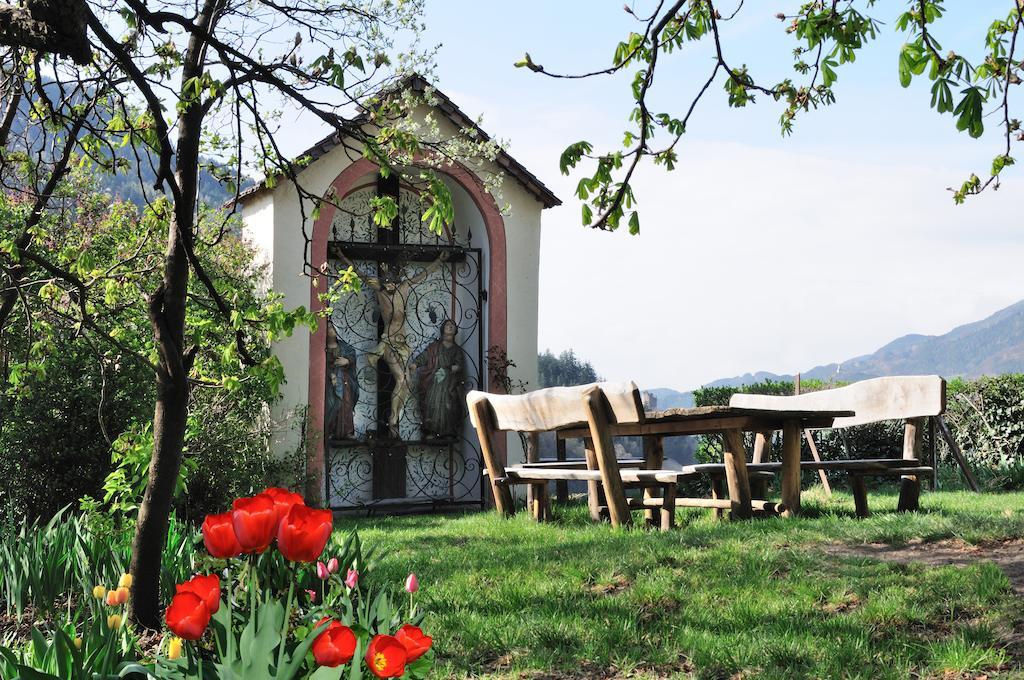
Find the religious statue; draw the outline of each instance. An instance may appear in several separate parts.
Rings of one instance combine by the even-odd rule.
[[[327,322],[327,345],[326,350],[327,386],[325,424],[327,439],[351,439],[355,437],[354,416],[354,409],[359,397],[359,389],[357,375],[356,353],[353,347],[339,337],[333,323]]]
[[[417,394],[420,408],[424,438],[434,437],[439,438],[456,436],[459,432],[465,415],[466,373],[465,353],[455,341],[458,328],[454,320],[446,319],[441,325],[439,338],[431,343],[413,362],[410,369],[417,374]]]
[[[399,423],[402,411],[412,391],[408,366],[412,351],[407,339],[405,326],[407,313],[406,306],[413,287],[421,283],[440,268],[448,258],[448,252],[443,252],[418,274],[405,280],[401,279],[402,263],[381,263],[380,275],[363,277],[364,283],[374,291],[383,327],[380,343],[366,355],[371,366],[376,367],[380,359],[384,360],[394,380],[388,426],[390,437],[400,438]]]

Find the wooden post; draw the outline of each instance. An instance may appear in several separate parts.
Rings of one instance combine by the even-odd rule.
[[[772,432],[757,432],[755,436],[752,462],[756,464],[766,462],[770,462],[771,458],[771,446]]]
[[[587,480],[587,499],[590,516],[593,521],[602,521],[601,508],[604,504],[602,496],[603,496],[600,482]],[[584,439],[584,453],[588,470],[599,470],[594,444],[592,439],[588,437]]]
[[[712,499],[715,500],[725,499],[727,496],[724,479],[721,475],[711,475],[711,491]],[[723,510],[717,507],[713,509],[714,518],[720,520],[723,518]]]
[[[865,518],[869,516],[866,482],[863,475],[855,474],[851,474],[850,481],[855,503],[856,515],[860,518]]]
[[[502,516],[510,516],[514,514],[515,510],[514,502],[509,488],[506,482],[506,472],[503,464],[493,447],[493,438],[496,433],[493,426],[488,404],[484,401],[477,401],[471,405],[470,412],[471,421],[477,431],[484,463],[487,468],[496,510]]]
[[[936,440],[936,429],[935,416],[928,418],[928,463],[932,468],[932,473],[931,488],[933,491],[938,489],[938,468]]]
[[[923,448],[923,442],[925,419],[920,417],[905,420],[903,458],[920,460]],[[898,508],[899,512],[915,511],[919,508],[920,480],[916,475],[901,476],[901,487]]]
[[[556,500],[559,504],[564,504],[568,502],[568,482],[565,480],[559,480],[555,482]],[[563,463],[566,459],[566,440],[556,436],[556,460]]]
[[[970,489],[975,492],[979,492],[980,490],[978,483],[971,470],[961,450],[955,440],[948,426],[943,417],[940,414],[936,419],[940,432],[950,448],[951,452],[962,471]]]
[[[674,525],[674,516],[675,508],[676,488],[676,484],[665,484],[663,494],[663,505],[660,511],[660,527],[661,531],[668,531],[672,529]]]
[[[539,433],[533,432],[525,433],[524,439],[525,447],[525,458],[527,463],[534,463],[539,461]],[[527,487],[527,508],[534,508],[536,497],[535,490],[536,484],[529,484]]]
[[[809,447],[813,460],[817,462],[821,462],[821,458],[812,435],[811,430],[805,429],[803,433]],[[819,469],[818,474],[827,498],[831,498],[832,492],[825,469]]]
[[[644,454],[644,469],[654,470],[663,468],[664,459],[663,440],[661,436],[646,436],[642,439]],[[655,524],[655,514],[656,510],[648,507],[645,511],[645,520],[650,525]],[[658,489],[650,487],[645,487],[643,491],[643,498],[648,499],[657,497]]]
[[[584,393],[583,400],[594,445],[596,457],[607,502],[612,527],[629,527],[632,522],[625,495],[611,436],[609,432],[607,410],[603,394],[596,386]]]
[[[723,431],[723,461],[725,465],[727,483],[730,501],[732,502],[731,517],[735,519],[747,519],[752,516],[751,497],[749,481],[746,464],[746,450],[744,445],[742,431],[733,429]]]
[[[801,430],[799,421],[786,421],[783,425],[783,435],[781,481],[781,492],[782,502],[785,507],[784,516],[795,516],[800,514],[801,504],[800,492],[801,480],[800,455],[801,445]]]

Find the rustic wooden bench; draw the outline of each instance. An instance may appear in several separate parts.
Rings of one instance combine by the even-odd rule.
[[[606,512],[614,527],[632,524],[630,510],[659,510],[660,529],[667,530],[674,524],[674,507],[689,504],[709,507],[710,499],[683,499],[675,497],[679,478],[693,473],[666,469],[638,469],[643,460],[616,458],[609,429],[610,424],[639,424],[644,422],[645,415],[637,386],[630,383],[600,383],[575,387],[548,388],[521,395],[497,395],[475,391],[466,396],[471,420],[477,432],[496,509],[501,515],[508,516],[516,512],[511,487],[517,484],[531,487],[531,513],[538,522],[550,518],[549,481],[585,481],[588,485],[588,501],[592,517],[598,519]],[[507,465],[497,456],[496,437],[505,432],[540,433],[573,427],[586,429],[585,458],[577,461],[529,462],[519,465]],[[644,498],[627,499],[624,492],[629,488],[659,491],[660,497],[646,493]],[[731,506],[729,499],[720,499],[717,505],[727,508]]]
[[[937,422],[972,487],[977,490],[973,477],[942,419],[946,404],[945,380],[938,376],[900,376],[865,380],[844,387],[792,396],[737,394],[731,398],[730,405],[745,408],[788,410],[797,409],[844,409],[856,412],[853,416],[835,419],[831,427],[835,429],[893,420],[904,420],[903,456],[899,458],[876,458],[866,457],[849,460],[801,461],[800,468],[820,471],[837,470],[848,472],[858,517],[866,517],[869,513],[865,477],[899,477],[901,481],[899,511],[918,510],[921,478],[934,472],[933,466],[921,464],[925,428],[929,420]],[[770,435],[759,436],[750,470],[776,472],[782,464],[762,461],[770,447]],[[814,443],[808,429],[808,440],[812,447]]]

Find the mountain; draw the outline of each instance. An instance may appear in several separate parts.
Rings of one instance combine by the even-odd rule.
[[[817,366],[801,373],[803,379],[839,380],[849,382],[889,375],[937,374],[947,378],[954,377],[974,378],[984,375],[1024,372],[1024,299],[982,320],[957,327],[945,334],[936,336],[911,334],[895,339],[873,353],[856,357],[843,362]],[[705,385],[712,387],[724,386],[735,387],[769,380],[792,381],[794,376],[760,371],[714,381]],[[692,392],[681,392],[667,388],[650,390],[658,399],[658,408],[692,405]]]

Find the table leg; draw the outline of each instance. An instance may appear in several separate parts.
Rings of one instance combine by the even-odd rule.
[[[739,430],[730,429],[723,432],[724,445],[723,450],[723,461],[725,465],[729,497],[732,503],[731,518],[736,519],[746,519],[752,517],[751,496],[750,487],[746,464],[746,451],[743,440],[743,433]]]
[[[799,514],[801,501],[800,495],[801,478],[800,459],[802,432],[799,421],[788,421],[783,424],[782,466],[781,473],[781,488],[782,502],[785,508],[784,516],[794,516]]]
[[[588,491],[587,495],[589,512],[592,520],[597,521],[601,521],[602,491],[600,482],[595,481],[588,481],[587,484]],[[584,450],[588,470],[599,470],[593,439],[587,438],[584,441]]]
[[[661,436],[647,436],[643,438],[644,464],[644,469],[652,470],[662,468],[664,459],[663,440]],[[645,519],[648,525],[656,525],[657,521],[656,516],[657,510],[653,508],[649,508],[645,510]],[[660,496],[660,488],[652,488],[648,487],[643,489],[643,498],[648,499],[655,498]]]

